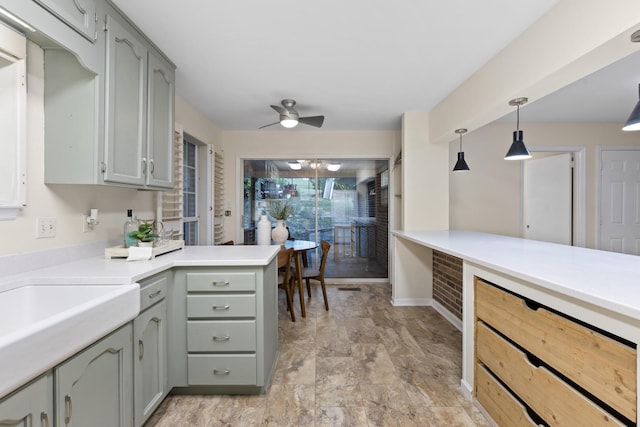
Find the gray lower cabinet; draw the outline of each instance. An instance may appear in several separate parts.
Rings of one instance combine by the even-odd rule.
[[[132,342],[132,327],[130,322],[71,358],[54,369],[56,427],[129,427],[133,425]]]
[[[167,366],[167,307],[165,299],[168,283],[168,277],[166,273],[161,274],[141,282],[141,312],[133,322],[134,332],[133,340],[134,350],[134,426],[140,427],[159,405],[168,393]]]
[[[253,393],[263,391],[269,384],[276,359],[278,338],[277,323],[277,275],[275,261],[264,267],[226,267],[177,269],[175,285],[186,287],[186,335],[184,355],[186,355],[186,382],[189,387],[204,387],[212,392],[224,392]]]
[[[53,418],[53,373],[50,371],[16,391],[0,401],[0,426],[23,427],[53,427],[54,423]]]

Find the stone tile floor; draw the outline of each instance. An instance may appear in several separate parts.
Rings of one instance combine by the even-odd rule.
[[[320,288],[312,286],[312,298],[307,300],[307,318],[300,317],[299,306],[295,304],[297,321],[292,323],[286,311],[284,296],[280,291],[279,337],[280,353],[270,389],[262,396],[198,396],[170,395],[147,422],[145,427],[291,426],[302,427],[347,426],[351,427],[406,426],[490,426],[480,411],[461,393],[459,384],[461,373],[461,334],[431,307],[393,307],[390,303],[392,288],[388,285],[363,285],[328,285],[330,312],[324,310]],[[360,288],[362,291],[345,291],[338,288]]]

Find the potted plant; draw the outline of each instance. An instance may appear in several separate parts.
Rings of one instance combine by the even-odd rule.
[[[153,246],[154,239],[159,237],[159,235],[153,232],[153,223],[144,222],[139,225],[137,230],[132,231],[128,233],[129,237],[138,241],[138,246]]]
[[[293,212],[293,206],[290,204],[288,199],[284,200],[270,200],[267,211],[269,215],[276,221],[276,226],[272,231],[272,238],[275,244],[282,246],[289,236],[289,233],[284,222]]]

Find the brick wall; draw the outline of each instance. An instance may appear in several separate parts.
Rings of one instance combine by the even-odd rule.
[[[433,296],[435,300],[457,317],[462,321],[462,260],[453,256],[433,250]]]

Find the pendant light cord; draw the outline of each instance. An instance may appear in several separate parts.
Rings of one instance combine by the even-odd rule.
[[[517,130],[519,130],[519,111],[520,105],[517,105]]]
[[[462,133],[460,133],[460,150],[458,151],[462,152]]]

